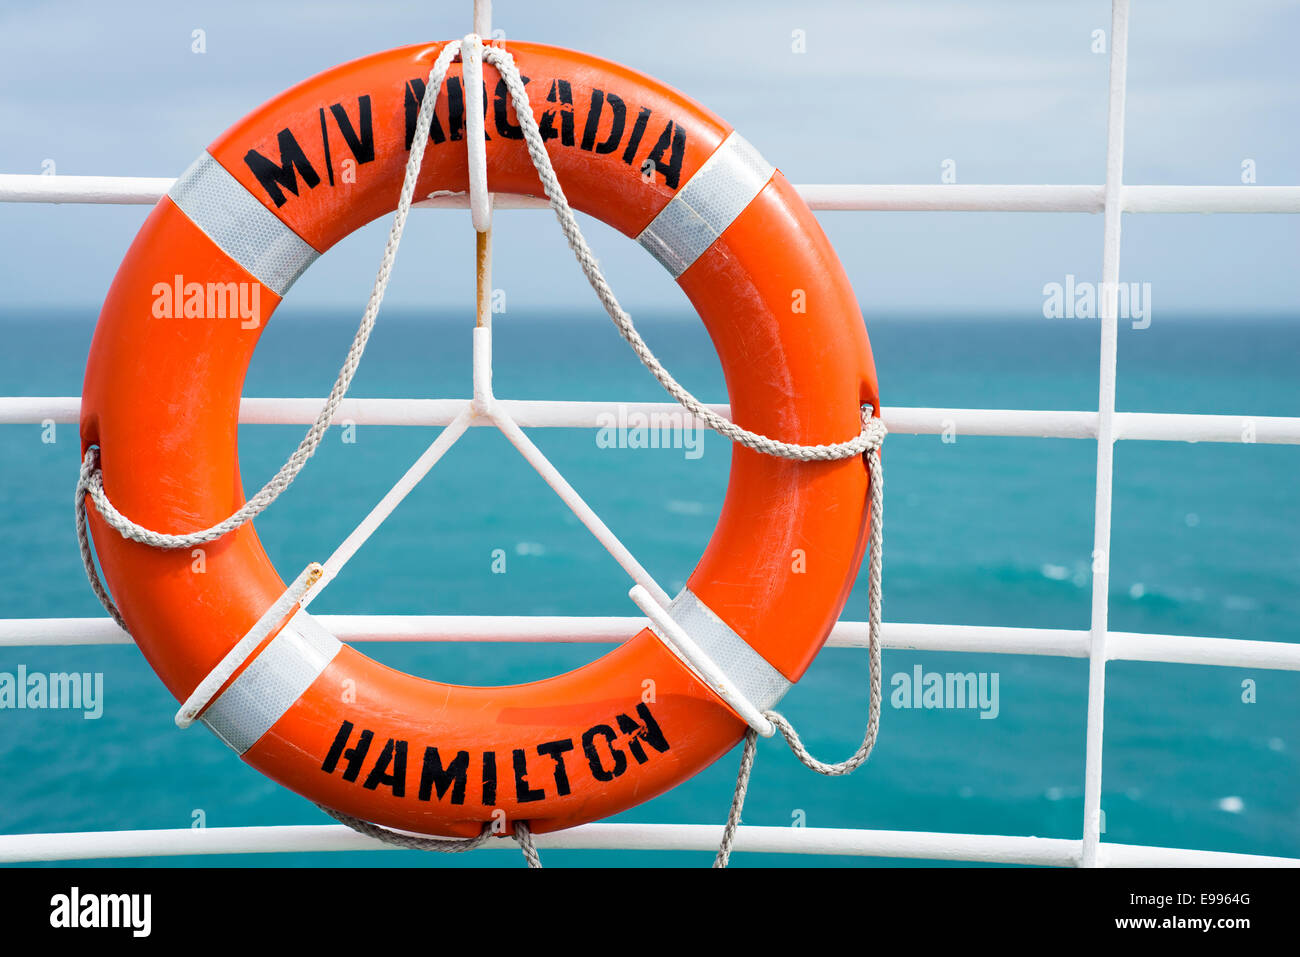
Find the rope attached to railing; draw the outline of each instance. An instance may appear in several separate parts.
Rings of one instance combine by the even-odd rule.
[[[776,726],[799,761],[811,770],[826,776],[850,775],[868,760],[877,740],[882,700],[881,648],[883,546],[883,475],[879,445],[866,456],[870,471],[870,500],[868,578],[869,686],[868,721],[862,742],[850,758],[834,765],[822,762],[810,753],[788,719],[775,710],[764,711],[764,716]],[[720,869],[727,866],[742,812],[756,753],[757,732],[752,727],[746,731],[743,751],[732,801],[722,840],[713,866]]]
[[[744,429],[713,411],[677,382],[654,355],[613,293],[586,241],[554,171],[518,69],[511,54],[502,47],[486,45],[473,35],[445,45],[432,65],[420,106],[399,200],[385,250],[364,314],[344,363],[318,417],[291,456],[264,487],[230,516],[205,530],[178,534],[153,531],[129,519],[112,504],[104,490],[98,448],[89,447],[83,459],[76,491],[76,524],[82,559],[94,593],[114,620],[126,631],[125,622],[98,574],[89,539],[85,500],[87,494],[106,523],[125,538],[163,549],[187,548],[221,538],[261,514],[292,483],[319,446],[352,382],[375,324],[409,214],[435,108],[445,75],[464,43],[473,43],[499,72],[513,100],[528,152],[571,251],[616,328],[644,365],[671,396],[691,414],[727,439],[767,455],[808,462],[840,460],[866,454],[871,476],[869,607],[871,698],[867,733],[856,755],[839,765],[827,765],[809,755],[789,721],[775,711],[765,712],[806,766],[823,774],[848,774],[866,761],[876,740],[880,707],[880,597],[882,484],[879,452],[886,430],[875,409],[863,407],[863,427],[855,438],[829,444],[808,446],[785,442]],[[407,836],[323,807],[332,817],[360,832],[397,846],[452,853],[479,847],[488,834],[459,842]],[[731,810],[715,866],[726,866],[739,822],[755,752],[755,732],[748,733]],[[542,866],[527,824],[515,822],[515,836],[531,868]]]
[[[359,833],[399,848],[442,853],[463,853],[482,847],[493,835],[492,824],[485,823],[479,836],[466,839],[441,839],[420,837],[392,830],[343,813],[318,803],[317,807],[331,817]],[[514,823],[513,838],[518,843],[529,868],[540,869],[542,865],[530,828],[526,822],[518,821]]]

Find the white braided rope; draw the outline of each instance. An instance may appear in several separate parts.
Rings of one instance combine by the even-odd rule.
[[[318,804],[318,808],[339,822],[362,834],[399,848],[442,853],[462,853],[477,849],[487,843],[492,836],[492,825],[485,822],[479,836],[466,839],[444,839],[420,837],[389,829]],[[516,821],[513,828],[513,836],[520,848],[529,868],[539,869],[543,866],[527,822]]]
[[[79,477],[75,492],[75,522],[80,553],[87,576],[94,593],[102,605],[116,623],[125,631],[129,632],[125,621],[102,581],[95,563],[88,530],[85,499],[91,476],[98,473],[97,449],[91,447],[87,451],[80,468]]]
[[[298,446],[281,468],[257,493],[226,519],[206,529],[180,534],[165,533],[145,528],[124,515],[113,505],[104,491],[101,473],[93,449],[87,449],[77,493],[88,492],[103,519],[123,537],[162,549],[188,548],[219,539],[259,515],[289,487],[323,440],[355,376],[382,303],[414,198],[415,188],[426,147],[438,94],[447,71],[460,49],[460,41],[453,41],[444,47],[432,66],[418,117],[401,192],[381,263],[359,326],[340,371],[320,413]]]
[[[522,821],[517,821],[514,825],[514,838],[519,845],[527,864],[530,869],[541,869],[543,866],[530,829],[527,823]]]
[[[504,48],[488,46],[484,51],[484,60],[496,67],[511,94],[529,153],[560,226],[576,259],[610,318],[644,365],[676,401],[709,427],[733,441],[768,455],[804,461],[832,461],[860,455],[873,446],[873,439],[866,428],[851,440],[825,445],[804,446],[777,440],[746,430],[709,409],[673,378],[654,355],[635,328],[631,318],[618,302],[587,243],[555,173],[529,102],[526,90],[512,56]]]
[[[478,848],[488,841],[492,835],[491,825],[485,823],[479,835],[469,839],[449,839],[427,838],[401,833],[343,813],[319,803],[317,807],[331,817],[359,833],[399,848],[445,853],[462,853]]]
[[[756,753],[757,731],[753,728],[748,728],[745,734],[741,762],[739,767],[731,805],[720,845],[713,864],[713,868],[727,868],[751,776]]]
[[[868,720],[863,740],[853,755],[840,763],[830,764],[819,760],[810,753],[787,718],[775,710],[764,711],[764,715],[776,726],[799,761],[811,770],[823,775],[838,776],[851,774],[869,759],[878,735],[882,699],[881,662],[882,582],[883,558],[883,472],[878,445],[867,457],[870,471],[870,495],[868,587],[869,666],[870,670]],[[755,759],[757,735],[752,728],[747,730],[732,801],[720,846],[713,866],[720,869],[727,866],[739,823]]]

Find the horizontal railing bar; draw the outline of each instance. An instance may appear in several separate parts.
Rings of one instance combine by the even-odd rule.
[[[504,642],[621,643],[647,626],[642,617],[535,616],[318,615],[321,624],[345,642]],[[881,638],[886,649],[1086,657],[1088,653],[1088,631],[1078,630],[885,622]],[[1300,643],[1117,632],[1111,634],[1107,655],[1112,659],[1291,670],[1300,670]],[[0,618],[0,647],[40,647],[129,644],[131,639],[109,618]],[[867,623],[843,620],[833,627],[827,647],[867,648]]]
[[[1073,212],[1098,213],[1102,211],[1104,188],[1098,185],[1016,185],[912,184],[883,185],[867,184],[808,184],[795,187],[813,210],[878,211],[1030,212]]]
[[[1115,414],[1115,439],[1163,441],[1282,444],[1300,444],[1300,418],[1259,416],[1147,413],[1126,412]]]
[[[601,416],[612,415],[616,426],[618,414],[670,417],[684,427],[707,427],[675,403],[496,399],[496,404],[523,428],[601,428],[611,423]],[[465,399],[349,398],[342,402],[334,421],[337,425],[442,427],[448,425],[465,407]],[[273,425],[309,425],[318,418],[324,399],[314,398],[267,398],[245,397],[240,404],[240,424]],[[79,420],[80,399],[73,397],[0,397],[0,424],[40,424],[50,420],[57,424],[76,424]],[[730,417],[728,404],[707,406],[725,417]],[[477,417],[472,426],[493,426],[489,418]]]
[[[124,205],[154,205],[170,188],[176,179],[168,177],[151,177],[15,174],[0,174],[0,202],[21,203],[70,203]]]
[[[899,185],[802,185],[796,188],[814,210],[905,211],[1050,212],[1101,213],[1104,209],[1104,187],[1100,185]],[[1300,186],[1126,186],[1121,189],[1122,210],[1133,213],[1300,213]]]
[[[1130,185],[1122,188],[1122,208],[1127,213],[1300,213],[1300,186],[1152,186]]]
[[[0,863],[259,853],[334,852],[392,850],[391,846],[340,825],[284,825],[273,826],[155,829],[0,835]],[[1015,836],[836,828],[740,825],[735,835],[735,852],[858,856],[1067,867],[1078,866],[1081,854],[1080,840]],[[715,851],[723,833],[721,825],[679,824],[597,823],[535,836],[541,850]],[[1281,857],[1102,843],[1104,864],[1119,866],[1300,867],[1300,860]],[[489,841],[485,849],[516,850],[512,840]]]
[[[929,408],[898,408],[884,407],[882,414],[890,433],[919,435],[986,436],[1090,439],[1097,437],[1097,416],[1096,412],[1076,411],[1003,410]]]
[[[1300,859],[1275,856],[1255,855],[1227,852],[1106,843],[1102,841],[1099,845],[1099,862],[1101,866],[1116,868],[1143,867],[1169,868],[1178,867],[1223,868],[1264,867],[1273,868],[1289,868],[1300,867]]]
[[[1097,412],[1077,411],[885,407],[883,414],[891,433],[948,435],[1094,439],[1097,433]],[[1281,444],[1300,444],[1300,417],[1213,415],[1170,413],[1115,413],[1116,438],[1131,440]],[[638,421],[651,427],[706,427],[673,402],[566,401],[501,399],[497,403],[523,428],[574,428],[637,427]],[[388,426],[446,426],[464,406],[464,400],[355,398],[344,400],[335,421],[341,424]],[[80,402],[77,397],[0,397],[0,424],[77,424]],[[310,425],[319,416],[321,398],[244,398],[239,416],[242,424]],[[730,417],[727,404],[708,406],[725,417]],[[491,425],[487,419],[479,418],[472,425]]]
[[[647,626],[646,618],[609,616],[327,615],[315,616],[327,630],[346,642],[501,642],[622,643]],[[1002,627],[884,623],[882,638],[886,647],[903,650],[958,651],[980,650],[993,653],[1086,656],[1086,631]],[[0,618],[0,647],[21,647],[130,644],[130,637],[109,618]],[[837,622],[827,640],[828,647],[867,648],[868,641],[866,622]]]
[[[1106,657],[1111,660],[1141,661],[1284,670],[1300,670],[1300,643],[1120,632],[1109,632]]]
[[[1104,187],[1100,185],[880,184],[803,184],[795,187],[814,210],[897,211],[1070,212],[1099,213],[1104,209]],[[1120,197],[1126,213],[1300,213],[1300,186],[1125,186]],[[24,203],[153,204],[172,186],[172,178],[17,174],[0,174],[0,202]],[[545,198],[497,194],[494,204],[497,209],[545,209],[548,205]],[[468,208],[466,193],[440,192],[415,204],[431,208]]]
[[[220,854],[391,850],[390,846],[340,825],[292,825],[84,832],[0,836],[0,863]],[[886,857],[1074,867],[1079,859],[1080,841],[1026,837],[824,828],[799,828],[743,825],[738,829],[734,849],[739,852],[753,852]],[[723,833],[721,825],[598,823],[535,836],[540,849],[676,851],[715,851]],[[515,849],[513,841],[489,841],[488,848]]]

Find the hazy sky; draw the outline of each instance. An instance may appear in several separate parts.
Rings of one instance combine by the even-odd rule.
[[[1109,4],[1100,0],[944,2],[601,2],[551,3],[497,0],[495,22],[507,35],[590,51],[659,76],[723,115],[796,183],[936,183],[949,158],[961,183],[1098,183],[1103,181],[1107,56],[1092,52],[1095,29],[1109,30]],[[462,35],[469,30],[471,3],[323,2],[0,2],[0,172],[39,172],[49,159],[60,174],[177,175],[223,129],[277,92],[336,63],[405,43]],[[1238,184],[1243,159],[1255,160],[1259,185],[1300,185],[1300,57],[1300,4],[1265,0],[1133,0],[1125,180],[1131,183]],[[821,213],[869,316],[905,312],[1040,314],[1045,283],[1099,278],[1102,217],[1079,214],[895,214]],[[1300,216],[1131,216],[1125,218],[1124,279],[1151,283],[1155,311],[1294,311],[1299,299]],[[96,309],[147,208],[0,205],[0,315],[43,305]],[[514,308],[598,309],[547,214],[518,212],[498,214],[496,281]],[[388,302],[470,308],[472,248],[467,212],[425,212],[413,217]],[[359,232],[311,269],[290,295],[295,305],[362,307],[381,254],[384,222]],[[637,310],[685,303],[649,255],[605,227],[593,226],[589,234],[625,303]],[[194,29],[206,31],[206,53],[190,51]],[[794,30],[805,31],[807,53],[791,52]]]

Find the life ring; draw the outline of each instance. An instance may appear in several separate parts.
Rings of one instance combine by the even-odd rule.
[[[108,291],[89,355],[81,416],[82,451],[97,445],[105,491],[124,514],[152,529],[187,533],[223,520],[244,502],[236,442],[242,380],[265,321],[310,262],[357,228],[395,208],[425,78],[443,43],[399,47],[328,70],[274,98],[219,137],[150,212]],[[201,717],[254,768],[311,800],[366,821],[423,834],[471,837],[495,818],[545,832],[600,819],[654,797],[710,765],[739,741],[747,725],[647,628],[585,668],[545,680],[509,687],[457,687],[398,673],[342,644],[305,611],[296,611],[225,686]],[[759,433],[802,445],[845,440],[859,434],[861,405],[881,406],[869,341],[851,285],[818,222],[787,180],[716,116],[653,78],[613,63],[560,48],[511,41],[557,174],[572,204],[645,245],[672,273],[702,318],[719,354],[735,422]],[[736,446],[719,523],[698,565],[669,611],[758,706],[769,707],[804,673],[840,615],[865,551],[869,474],[863,458],[811,463],[775,458]],[[178,700],[184,700],[286,590],[250,523],[206,547],[204,574],[195,574],[189,550],[159,550],[120,537],[91,507],[90,526],[105,577],[144,657]],[[493,192],[542,195],[503,83],[485,66],[487,162]],[[415,195],[468,189],[460,63],[444,85]],[[256,317],[231,304],[258,302]]]

